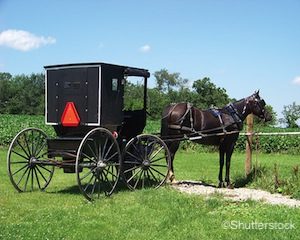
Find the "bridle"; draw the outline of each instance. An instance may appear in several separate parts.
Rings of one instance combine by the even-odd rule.
[[[258,116],[260,118],[265,120],[265,107],[264,107],[266,104],[264,100],[262,99],[260,99],[254,96],[251,96],[245,99],[245,103],[243,108],[242,115],[244,115],[245,114],[250,101],[254,101],[255,103],[255,107],[256,105],[259,109],[260,114],[256,116]]]

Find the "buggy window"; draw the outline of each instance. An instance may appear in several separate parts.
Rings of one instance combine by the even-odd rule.
[[[112,91],[118,91],[118,79],[117,78],[113,78],[112,81]]]
[[[139,110],[143,109],[144,105],[143,101],[144,97],[144,78],[142,77],[135,77],[129,76],[126,80],[125,86],[124,103],[124,110]]]

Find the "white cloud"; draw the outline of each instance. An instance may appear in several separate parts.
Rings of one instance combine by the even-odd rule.
[[[4,46],[12,48],[17,50],[24,51],[28,51],[34,49],[39,48],[44,45],[52,44],[56,43],[56,39],[52,37],[37,36],[29,32],[22,30],[18,30],[11,29],[4,31],[0,32],[0,46]]]
[[[292,84],[300,85],[300,76],[298,76],[294,78],[292,82],[294,83]]]
[[[147,44],[141,47],[140,48],[139,50],[144,53],[146,53],[150,51],[151,49],[150,45]]]

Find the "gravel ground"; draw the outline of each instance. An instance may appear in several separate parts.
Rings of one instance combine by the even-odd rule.
[[[249,199],[257,201],[261,201],[269,204],[278,205],[283,205],[291,207],[300,207],[300,200],[292,199],[288,196],[284,196],[280,194],[272,194],[266,191],[253,189],[243,188],[230,189],[224,188],[217,188],[214,186],[205,184],[200,182],[192,181],[181,181],[171,186],[182,192],[190,194],[194,194],[208,196],[214,194],[220,194],[224,196],[224,198],[233,201],[245,201]]]

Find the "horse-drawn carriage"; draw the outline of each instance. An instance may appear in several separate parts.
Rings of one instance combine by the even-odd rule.
[[[27,128],[18,133],[13,140],[9,148],[7,157],[9,177],[14,187],[20,192],[37,189],[44,190],[50,182],[56,167],[62,168],[65,173],[75,173],[77,177],[77,183],[82,193],[89,201],[104,195],[111,195],[120,179],[131,189],[146,187],[158,187],[164,183],[168,175],[170,159],[169,151],[165,143],[157,136],[145,134],[141,134],[146,124],[147,90],[147,80],[150,75],[148,70],[144,69],[101,63],[92,63],[90,64],[77,64],[45,66],[45,120],[47,125],[52,125],[58,137],[52,138],[47,136],[42,130],[34,128]],[[144,89],[143,108],[135,110],[124,110],[124,89],[126,85],[126,79],[132,75],[143,79]]]
[[[103,63],[94,63],[90,64],[77,64],[45,66],[45,114],[46,124],[53,126],[57,137],[53,138],[47,136],[42,130],[34,128],[27,128],[18,133],[9,147],[7,159],[9,177],[14,187],[20,192],[37,189],[44,190],[50,182],[56,167],[62,168],[65,173],[75,173],[80,191],[89,200],[112,194],[119,182],[123,182],[131,189],[160,186],[169,178],[174,179],[173,164],[174,156],[181,140],[191,140],[202,144],[219,145],[220,158],[219,187],[224,186],[222,171],[226,154],[226,174],[225,179],[227,186],[231,187],[229,175],[230,161],[234,146],[242,127],[242,123],[248,114],[252,113],[266,120],[271,120],[270,115],[265,109],[265,103],[257,91],[250,96],[230,104],[221,109],[207,110],[200,110],[187,103],[181,103],[168,106],[163,112],[161,131],[161,138],[156,135],[146,134],[141,134],[146,124],[147,109],[147,80],[150,75],[149,70]],[[143,78],[144,90],[141,109],[131,110],[124,110],[124,89],[126,85],[126,79],[131,76]]]

